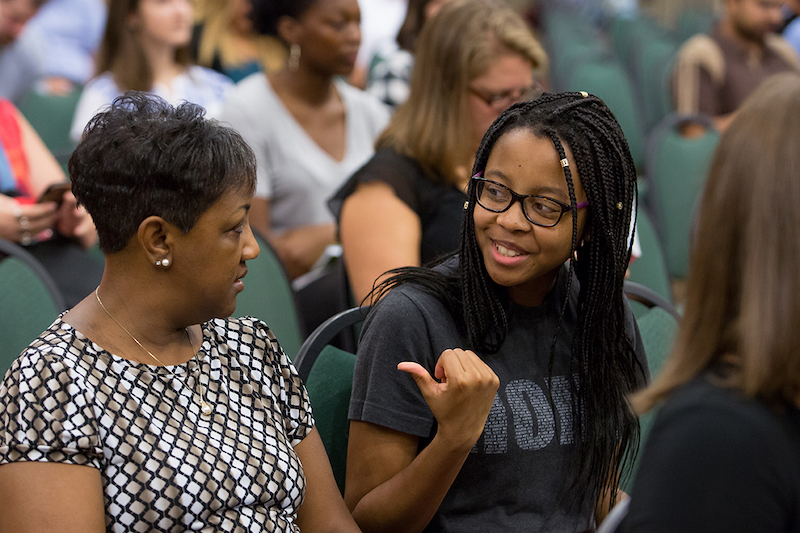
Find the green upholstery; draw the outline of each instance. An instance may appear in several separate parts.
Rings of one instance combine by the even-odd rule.
[[[69,135],[75,110],[82,91],[79,87],[69,94],[64,96],[56,96],[44,94],[34,91],[30,92],[21,103],[19,108],[21,112],[40,136],[47,147],[53,154],[62,166],[65,166],[75,146]]]
[[[19,257],[10,256],[0,260],[0,340],[0,377],[4,374],[16,357],[57,318],[58,314],[64,310],[63,303],[59,303],[60,295],[53,293],[54,285],[51,281],[47,284],[47,274],[36,270]]]
[[[685,278],[688,269],[690,236],[695,207],[703,186],[716,147],[719,141],[719,133],[702,117],[686,118],[671,114],[655,129],[648,142],[647,175],[649,182],[648,201],[653,211],[655,225],[661,239],[669,273],[672,277]],[[680,124],[687,120],[698,121],[707,124],[708,128],[701,137],[685,138],[679,132]]]
[[[678,328],[678,323],[675,317],[661,307],[652,307],[645,313],[637,318],[637,322],[650,369],[651,379],[655,379],[660,373],[671,351]],[[657,412],[653,410],[640,417],[641,435],[640,450],[643,448]],[[629,492],[639,462],[633,464],[630,476],[621,483],[622,490]]]
[[[582,61],[598,61],[610,57],[610,52],[601,33],[591,22],[578,14],[557,10],[547,10],[543,19],[546,38],[545,43],[549,59],[549,75],[552,91],[557,92],[566,90],[568,74],[576,63]]]
[[[321,350],[310,371],[306,384],[313,410],[316,426],[324,445],[340,491],[344,492],[349,426],[347,414],[352,388],[353,373],[356,355],[328,345]]]
[[[261,249],[258,257],[247,262],[248,273],[244,280],[245,290],[238,295],[235,317],[250,316],[260,319],[268,325],[275,335],[284,351],[291,359],[295,357],[303,340],[292,288],[281,263],[271,246],[262,237],[255,235]]]
[[[637,233],[642,251],[642,256],[632,263],[629,269],[630,274],[629,279],[651,289],[664,299],[672,301],[670,282],[661,245],[655,230],[645,211],[640,208],[637,219]]]
[[[645,137],[635,92],[630,80],[628,74],[618,61],[611,59],[607,59],[599,62],[591,61],[585,61],[577,63],[568,77],[566,89],[570,91],[586,91],[599,97],[606,103],[616,117],[627,139],[632,157],[637,168],[643,168],[645,157]]]
[[[645,127],[646,132],[652,131],[673,109],[670,88],[670,81],[674,58],[678,49],[678,45],[676,41],[662,34],[642,41],[636,53],[635,80],[642,103]]]
[[[716,17],[712,9],[687,9],[682,11],[679,17],[677,30],[680,40],[684,41],[699,33],[710,33],[713,24]]]

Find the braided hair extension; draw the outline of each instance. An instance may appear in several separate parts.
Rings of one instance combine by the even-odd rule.
[[[495,144],[502,135],[516,129],[528,129],[538,136],[550,139],[562,160],[567,158],[565,145],[571,150],[589,205],[584,241],[579,243],[573,169],[569,165],[563,166],[572,210],[571,257],[566,294],[571,294],[573,273],[580,284],[577,327],[572,346],[571,368],[578,377],[578,383],[572,383],[573,429],[580,443],[574,462],[575,475],[569,488],[575,502],[597,502],[607,494],[613,506],[621,475],[627,472],[638,447],[639,431],[638,421],[628,406],[627,395],[637,386],[636,375],[643,372],[625,331],[623,282],[630,256],[629,229],[636,192],[636,173],[626,140],[614,116],[599,98],[583,93],[545,94],[537,100],[516,104],[504,112],[486,132],[477,153],[472,175],[483,172]],[[456,276],[417,267],[394,269],[393,276],[377,284],[372,293],[378,299],[393,287],[411,282],[438,298],[460,321],[470,349],[493,353],[501,348],[508,330],[508,293],[493,281],[486,270],[476,236],[473,219],[476,202],[476,184],[471,180],[460,238],[458,272]],[[552,374],[555,345],[567,306],[565,300],[553,338],[549,367]]]
[[[579,282],[578,322],[574,339],[572,365],[578,376],[578,384],[573,383],[574,432],[581,439],[571,491],[581,500],[587,496],[596,504],[605,493],[614,501],[621,475],[629,470],[630,460],[638,450],[639,425],[628,404],[627,395],[635,389],[637,372],[643,373],[625,329],[623,282],[630,256],[629,229],[636,192],[636,173],[626,140],[614,116],[599,98],[581,93],[545,94],[537,100],[514,105],[499,117],[484,136],[473,168],[473,175],[483,171],[496,141],[508,131],[524,128],[551,140],[561,159],[567,158],[565,144],[571,149],[588,202],[587,237],[578,243],[577,212],[572,169],[567,164],[564,169],[572,211],[572,240],[567,291],[570,295],[573,271]],[[460,275],[466,327],[474,344],[489,349],[499,348],[505,338],[507,320],[503,311],[503,295],[486,273],[472,222],[462,224]],[[466,220],[471,222],[476,202],[475,185],[471,182]],[[567,305],[565,301],[553,339],[549,367],[552,371],[555,344]]]

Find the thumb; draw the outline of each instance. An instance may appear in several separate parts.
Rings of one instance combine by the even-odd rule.
[[[432,391],[433,388],[438,384],[424,367],[417,363],[413,362],[402,362],[397,365],[398,370],[408,373],[415,381],[423,394],[424,395]]]

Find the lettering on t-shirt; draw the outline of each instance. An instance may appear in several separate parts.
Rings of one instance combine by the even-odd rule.
[[[557,431],[556,421],[558,421],[558,444],[563,445],[574,444],[573,411],[571,389],[566,376],[553,376],[552,381],[548,378],[543,379],[543,385],[549,389],[552,396],[552,406],[543,387],[531,380],[514,380],[501,387],[496,394],[493,405],[487,418],[482,436],[473,448],[473,452],[481,451],[487,454],[503,454],[508,452],[510,443],[515,443],[520,449],[530,451],[539,450],[547,446],[555,439]],[[573,379],[577,389],[578,378],[576,373]]]

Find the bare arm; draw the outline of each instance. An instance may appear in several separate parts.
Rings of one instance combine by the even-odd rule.
[[[293,279],[309,271],[322,254],[327,246],[335,242],[335,226],[331,224],[324,224],[304,226],[276,235],[271,231],[270,218],[270,203],[268,199],[262,198],[253,198],[250,214],[251,225],[267,238],[275,249],[284,265],[290,278]]]
[[[34,129],[21,113],[17,111],[16,118],[20,128],[23,148],[28,162],[30,179],[33,194],[37,196],[43,192],[49,185],[67,181],[67,177],[58,163]],[[95,243],[97,238],[95,229],[92,219],[83,207],[77,207],[76,200],[70,191],[64,194],[64,201],[58,210],[55,222],[55,228],[64,236],[77,239],[86,249]]]
[[[359,185],[356,189],[343,203],[340,221],[340,233],[348,276],[356,301],[360,302],[368,295],[377,279],[388,270],[404,266],[420,266],[421,222],[415,212],[396,196],[393,190],[388,184],[381,182],[370,182]]]
[[[2,507],[0,514],[0,533],[44,533],[48,532],[69,533],[101,533],[105,531],[105,516],[101,472],[93,467],[41,462],[18,462],[0,466],[0,500]]]
[[[482,431],[500,381],[489,367],[470,351],[446,350],[439,359],[435,373],[438,383],[417,363],[401,363],[397,368],[412,374],[438,422],[438,430],[432,441],[417,455],[417,437],[364,422],[351,422],[349,441],[345,500],[362,531],[400,531],[415,533],[423,530],[433,517]]]
[[[302,463],[307,483],[306,493],[304,501],[297,513],[297,523],[302,531],[311,533],[356,532],[360,531],[344,503],[335,480],[322,442],[316,428],[294,448]]]

